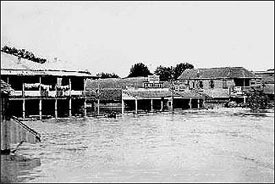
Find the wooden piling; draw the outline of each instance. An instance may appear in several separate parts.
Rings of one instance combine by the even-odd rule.
[[[57,109],[58,105],[57,102],[57,98],[55,98],[55,118],[59,117],[58,116],[58,107]]]
[[[22,109],[22,118],[25,119],[25,85],[23,82],[22,87],[22,94],[23,98]]]
[[[40,97],[39,102],[39,119],[42,120],[42,99]]]
[[[161,102],[161,107],[160,111],[163,111],[164,110],[163,106],[164,108],[164,104],[162,99]]]
[[[197,99],[197,108],[200,108],[200,99]]]
[[[72,108],[71,103],[72,105],[72,99],[70,95],[69,100],[69,117],[72,117],[71,108]]]
[[[100,112],[100,100],[98,98],[97,103],[97,108],[98,106],[97,111],[98,116]]]
[[[138,112],[138,102],[136,97],[135,99],[135,114],[139,113]]]
[[[71,87],[71,78],[69,78],[69,116],[71,119],[72,115],[72,110],[71,103],[72,105],[71,92],[72,88]]]
[[[189,106],[191,110],[192,108],[192,98],[190,98],[189,102]]]
[[[84,117],[88,116],[87,115],[87,100],[85,96],[84,103]]]

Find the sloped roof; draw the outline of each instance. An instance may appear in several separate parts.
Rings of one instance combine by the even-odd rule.
[[[15,56],[10,54],[5,53],[1,51],[1,74],[8,75],[44,75],[63,76],[61,75],[68,76],[83,76],[92,77],[89,72],[83,70],[79,70],[77,66],[74,66],[68,63],[63,61],[53,62],[47,62],[43,64],[34,62],[33,61],[22,58],[21,58],[19,63],[18,57]]]
[[[98,86],[101,88],[121,88],[125,89],[126,87],[130,87],[143,88],[143,83],[147,81],[147,77],[133,77],[129,78],[111,78],[92,80],[87,80],[87,88],[98,88]],[[169,87],[169,82],[165,81],[163,81],[163,87]]]
[[[178,78],[179,80],[190,79],[197,79],[201,78],[205,79],[222,78],[255,78],[255,76],[253,73],[242,67],[220,67],[218,68],[206,68],[190,69],[186,69]]]
[[[11,84],[6,83],[5,81],[1,80],[1,93],[7,94],[11,91],[13,90],[10,85]]]

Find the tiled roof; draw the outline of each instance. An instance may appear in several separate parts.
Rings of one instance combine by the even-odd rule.
[[[255,76],[253,73],[242,67],[221,67],[219,68],[206,68],[190,69],[186,69],[178,78],[179,80],[190,79],[197,79],[202,78],[206,79],[221,78],[255,78]]]
[[[7,94],[11,91],[13,90],[10,85],[11,84],[6,83],[5,81],[1,80],[1,93]]]

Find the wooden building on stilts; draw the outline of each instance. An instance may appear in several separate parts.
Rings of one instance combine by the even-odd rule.
[[[87,99],[85,91],[86,80],[97,78],[91,75],[88,71],[78,70],[74,68],[69,68],[65,62],[65,64],[59,61],[47,62],[43,64],[34,62],[30,60],[19,58],[13,55],[1,52],[1,79],[10,84],[13,90],[9,96],[11,115],[24,119],[31,118],[41,119],[50,117],[54,117],[56,118],[61,117],[82,116],[86,116],[86,103]]]

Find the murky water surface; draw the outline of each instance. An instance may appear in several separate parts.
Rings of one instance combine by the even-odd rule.
[[[78,120],[54,120],[25,122],[30,126],[42,134],[42,142],[34,145],[25,143],[16,153],[25,156],[28,160],[15,162],[7,161],[1,156],[1,177],[11,182],[274,182],[274,113],[267,113],[261,116],[249,114],[249,110],[241,109],[224,109],[220,110],[202,110],[177,112],[173,114],[167,113],[150,114],[135,116],[133,114],[115,119],[99,118],[90,118]]]

